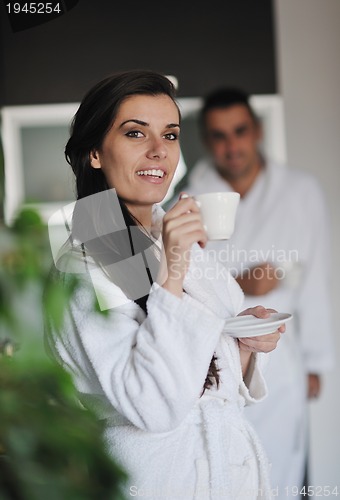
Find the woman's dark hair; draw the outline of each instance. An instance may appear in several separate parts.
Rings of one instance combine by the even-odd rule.
[[[71,134],[65,148],[65,156],[67,161],[71,166],[75,176],[76,184],[77,200],[111,189],[110,188],[101,169],[92,168],[90,161],[90,153],[95,150],[99,150],[117,115],[120,106],[129,96],[138,95],[168,95],[177,106],[175,99],[176,91],[174,86],[168,78],[158,73],[147,70],[132,70],[111,75],[96,84],[84,97],[75,115],[71,125]],[[123,252],[122,248],[118,249],[116,242],[112,242],[108,236],[95,243],[95,253],[94,257],[100,264],[107,263],[115,251],[117,258],[121,257]],[[121,209],[127,228],[127,236],[122,238],[121,241],[131,241],[130,226],[140,226],[139,222],[130,213],[123,201],[119,199]],[[214,382],[219,383],[218,371],[215,364],[215,358],[213,356],[203,390],[212,386]],[[76,206],[73,218],[73,231],[76,235],[78,221],[85,219],[80,216]],[[96,211],[93,217],[88,218],[86,224],[96,226],[99,220],[90,220],[96,218],[100,218],[100,211]],[[147,295],[135,301],[146,312]],[[142,234],[142,245],[145,249],[151,242]],[[91,242],[87,242],[86,248],[91,254]],[[147,269],[151,287],[152,279],[149,269]],[[128,294],[128,290],[123,290]]]
[[[111,75],[99,82],[85,95],[79,108],[74,117],[71,127],[71,136],[66,144],[65,153],[66,160],[71,166],[76,178],[77,200],[84,197],[109,189],[102,170],[92,168],[90,162],[90,152],[100,148],[106,135],[110,129],[116,117],[119,108],[123,101],[130,96],[138,94],[155,96],[163,94],[168,95],[175,103],[175,87],[169,79],[162,75],[152,71],[144,70],[134,70]]]

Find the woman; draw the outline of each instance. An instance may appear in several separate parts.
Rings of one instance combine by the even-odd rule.
[[[207,241],[198,206],[192,198],[183,196],[165,216],[159,204],[165,196],[179,160],[180,113],[175,101],[173,85],[166,77],[150,71],[131,71],[108,77],[90,90],[83,100],[75,116],[65,152],[76,178],[78,200],[74,211],[71,236],[71,251],[63,255],[57,265],[62,272],[57,279],[68,279],[68,273],[78,273],[83,283],[71,300],[61,333],[50,324],[49,342],[54,354],[73,375],[82,403],[93,408],[105,423],[105,438],[109,450],[131,476],[126,491],[128,496],[177,499],[270,498],[266,459],[254,432],[242,416],[242,406],[263,399],[267,390],[261,373],[264,357],[260,352],[268,352],[275,348],[284,326],[272,334],[236,341],[223,332],[225,319],[240,313],[243,297],[240,288],[218,262],[208,262],[204,249]],[[243,312],[266,318],[269,310],[257,307]],[[107,310],[105,315],[94,310],[92,297],[93,287],[101,309]],[[212,280],[212,267],[216,272]]]

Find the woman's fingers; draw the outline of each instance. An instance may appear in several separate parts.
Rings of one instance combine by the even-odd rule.
[[[259,305],[251,308],[249,308],[239,314],[239,316],[245,315],[249,315],[249,314],[253,315],[258,318],[265,318],[269,317],[270,313],[277,313],[277,310],[269,308],[263,308],[265,307]],[[281,333],[285,333],[286,329],[286,326],[284,322],[277,330]]]
[[[280,340],[281,334],[279,329],[272,333],[255,337],[250,337],[238,339],[240,349],[253,352],[261,352],[268,353],[274,350],[277,346],[278,341]]]
[[[245,310],[241,312],[238,316],[251,315],[252,315],[258,318],[265,318],[269,317],[270,313],[270,312],[274,312],[274,310],[268,309],[260,305],[254,307],[252,307]]]
[[[188,246],[188,244],[192,245],[192,243],[200,241],[206,243],[207,239],[207,236],[201,221],[198,217],[193,214],[186,214],[164,224],[163,239],[165,246],[168,246],[168,241],[172,245],[183,247],[185,250]],[[188,241],[188,235],[193,236],[193,232],[197,235],[197,239],[191,239],[191,236]]]
[[[279,332],[281,333],[285,333],[286,329],[286,326],[284,322],[278,329]]]
[[[199,209],[193,198],[189,197],[180,199],[177,203],[165,216],[163,220],[163,239],[166,246],[171,242],[171,245],[175,245],[186,249],[195,242],[199,243],[203,248],[208,240],[203,225]]]
[[[182,288],[183,281],[190,262],[190,254],[193,243],[197,243],[202,247],[206,246],[207,236],[204,229],[199,208],[194,199],[191,197],[183,195],[181,199],[166,213],[163,219],[163,238],[164,250],[167,267],[167,277],[164,286],[171,291],[175,290],[177,296]]]
[[[198,206],[194,199],[190,197],[179,200],[165,215],[163,220],[167,221],[189,212],[197,213],[201,213]]]
[[[278,312],[274,309],[268,308],[264,308],[263,306],[259,305],[251,308],[249,308],[241,312],[238,316],[251,315],[252,315],[258,318],[268,318],[271,312],[272,313],[276,313]],[[279,333],[283,333],[287,330],[284,322],[278,329]]]
[[[280,335],[286,331],[286,327],[284,323],[275,331],[271,334],[264,335],[255,337],[250,337],[239,339],[239,344],[241,348],[248,351],[257,352],[269,352],[276,348],[277,343],[280,339]],[[258,318],[262,318],[264,319],[269,317],[270,313],[274,313],[278,312],[274,309],[268,308],[267,308],[260,305],[247,309],[241,312],[238,316],[252,315]]]
[[[201,213],[190,212],[186,212],[182,214],[181,214],[176,217],[174,217],[165,221],[165,227],[169,230],[173,229],[189,222],[198,222],[202,227],[203,229],[202,220],[200,214]]]

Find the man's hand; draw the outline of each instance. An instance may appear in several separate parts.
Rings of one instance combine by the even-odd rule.
[[[264,295],[276,288],[279,282],[279,279],[276,272],[276,268],[271,264],[267,262],[265,262],[252,268],[243,270],[241,275],[235,278],[239,284],[246,295],[259,296]]]
[[[308,399],[315,399],[319,397],[321,392],[321,379],[319,375],[317,374],[308,374],[307,383],[307,391]]]

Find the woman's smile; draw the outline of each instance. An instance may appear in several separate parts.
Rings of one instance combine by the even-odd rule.
[[[164,169],[162,168],[153,167],[152,169],[146,169],[138,171],[137,172],[137,176],[143,181],[144,181],[156,184],[162,184],[166,179],[166,173]]]

